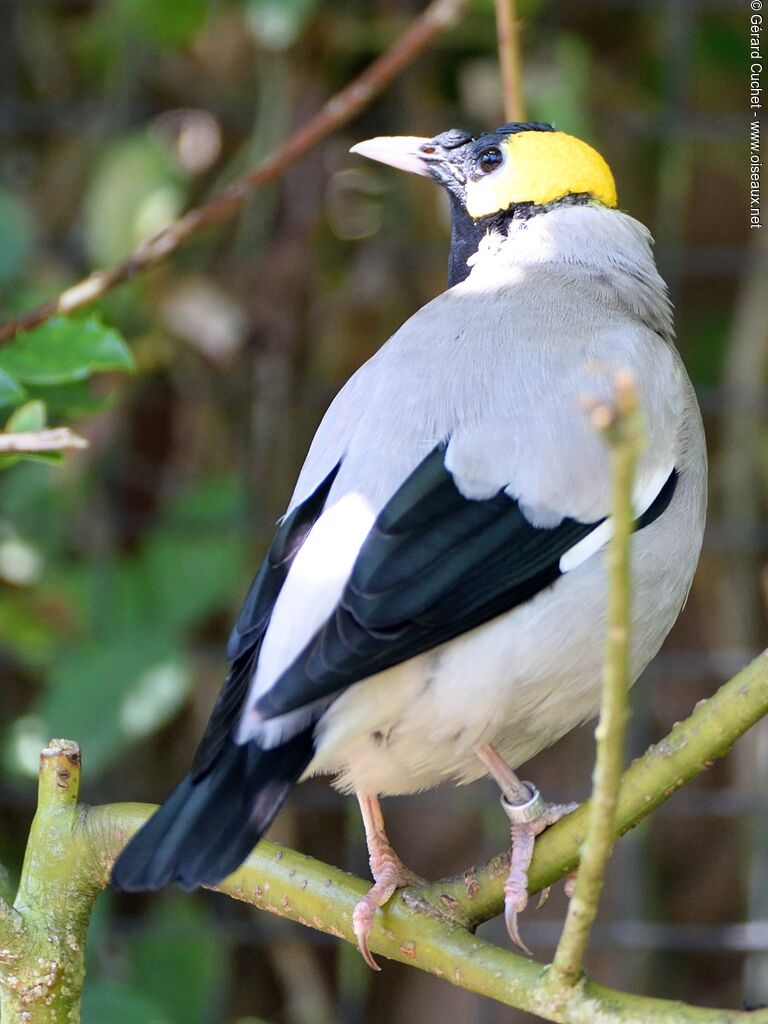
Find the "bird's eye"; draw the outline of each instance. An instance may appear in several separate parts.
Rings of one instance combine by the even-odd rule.
[[[478,155],[478,167],[483,174],[487,174],[493,171],[502,163],[503,158],[500,148],[493,146],[485,149]]]

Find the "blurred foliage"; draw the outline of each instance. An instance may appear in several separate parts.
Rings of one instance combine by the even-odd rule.
[[[125,139],[120,139],[106,147],[93,173],[83,212],[85,243],[92,265],[97,266],[115,263],[128,255],[142,239],[149,237],[180,213],[185,197],[183,180],[167,149],[157,141],[142,133]]]
[[[210,1019],[221,996],[227,973],[227,940],[205,909],[177,893],[159,898],[148,915],[148,935],[135,936],[125,943],[120,951],[121,967],[119,979],[99,980],[87,985],[82,1008],[83,1024],[102,1024],[114,1022],[121,1024],[188,1024],[193,1021]],[[109,896],[102,896],[98,903],[90,933],[88,976],[98,975],[101,961],[108,960],[110,941],[108,932]]]
[[[71,555],[71,531],[76,523],[62,521],[62,510],[54,495],[51,474],[32,483],[19,476],[0,496],[6,535],[0,542],[0,576],[16,586],[16,592],[0,592],[0,601],[14,627],[3,640],[20,662],[31,661],[41,675],[42,691],[23,717],[14,722],[4,744],[7,769],[35,775],[39,749],[52,734],[86,736],[89,773],[96,774],[120,757],[125,748],[157,730],[176,714],[188,696],[193,680],[184,642],[195,625],[228,602],[237,587],[243,548],[239,537],[229,529],[210,534],[206,528],[222,509],[235,503],[232,479],[216,477],[175,497],[161,512],[157,525],[136,550],[104,560],[97,575],[89,565]],[[53,540],[44,553],[38,541],[41,534]],[[39,619],[48,606],[50,610],[43,631]]]
[[[352,142],[381,133],[429,135],[451,126],[485,128],[502,122],[492,0],[474,0],[465,19],[338,137],[328,138],[280,181],[257,195],[238,222],[196,239],[162,267],[110,294],[93,314],[56,319],[0,349],[0,421],[8,431],[69,424],[89,439],[89,450],[43,460],[7,459],[0,481],[0,717],[3,774],[0,798],[0,888],[9,889],[19,863],[33,798],[32,776],[41,743],[55,734],[83,745],[87,799],[161,799],[188,764],[225,669],[223,649],[230,622],[285,503],[311,434],[335,389],[407,316],[444,287],[448,221],[444,198],[425,183],[347,156]],[[252,165],[385,47],[423,5],[413,0],[6,0],[0,7],[0,296],[5,316],[18,313],[124,255],[166,221],[205,199]],[[680,347],[704,400],[716,466],[722,429],[719,389],[728,367],[734,305],[748,267],[743,162],[744,28],[742,15],[726,5],[564,4],[520,0],[528,114],[588,138],[605,154],[617,177],[621,207],[651,227],[676,306]],[[521,1019],[430,979],[387,966],[388,986],[374,984],[353,952],[203,897],[103,898],[91,941],[85,1024],[225,1024],[471,1020],[477,1024]],[[641,912],[653,858],[677,880],[658,912],[682,922],[738,920],[744,911],[729,829],[705,833],[709,855],[693,864],[674,839],[649,825],[655,845],[630,863],[633,885],[612,888],[605,913],[620,922]],[[458,870],[499,845],[504,824],[475,797],[451,793],[448,805],[426,795],[398,820],[416,866],[430,877]],[[736,953],[716,951],[669,962],[660,953],[609,949],[596,953],[597,974],[610,985],[724,1005],[740,1002]],[[685,664],[763,638],[764,624],[735,609],[748,631],[735,640],[716,610],[723,549],[709,552],[671,648]],[[282,837],[310,853],[344,863],[339,836],[344,804],[321,788],[296,795],[302,814],[280,816]],[[638,744],[663,730],[714,685],[706,672],[690,668],[635,696]],[[537,761],[536,778],[552,799],[579,799],[586,788],[591,745],[586,731]],[[563,907],[554,898],[546,912],[558,921]],[[450,804],[451,843],[445,844],[444,821]]]

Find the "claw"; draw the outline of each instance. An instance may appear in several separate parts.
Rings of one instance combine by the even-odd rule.
[[[508,933],[512,942],[528,956],[533,955],[522,939],[517,925],[518,917],[518,912],[511,900],[505,900],[505,922]]]
[[[371,954],[368,943],[368,936],[370,932],[372,920],[372,912],[368,903],[363,899],[357,904],[353,913],[352,921],[353,931],[357,939],[358,948],[366,964],[374,971],[382,970]]]
[[[543,908],[546,904],[549,898],[551,891],[551,886],[546,886],[540,893],[536,909],[538,910]]]

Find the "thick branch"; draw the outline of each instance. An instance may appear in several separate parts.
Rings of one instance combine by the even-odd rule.
[[[16,956],[16,951],[25,940],[26,933],[24,921],[21,915],[0,895],[0,968],[4,965],[12,964]]]
[[[694,1008],[681,1003],[625,994],[584,980],[563,994],[553,995],[550,983],[550,968],[474,937],[467,929],[419,901],[402,896],[396,897],[374,919],[370,948],[385,957],[423,969],[458,986],[554,1021],[569,1024],[619,1024],[623,1022],[660,1024],[768,1024],[768,1012],[750,1013]],[[355,944],[350,921],[355,905],[371,884],[299,853],[262,841],[239,870],[215,889],[226,895]],[[96,808],[91,812],[84,832],[90,836],[91,854],[108,871],[108,862],[154,810],[154,806],[121,804]]]
[[[94,302],[116,287],[162,261],[189,239],[230,218],[239,211],[255,191],[277,178],[286,168],[308,152],[314,145],[352,119],[391,81],[423,52],[435,38],[455,23],[468,0],[433,0],[386,52],[365,69],[360,75],[324,104],[318,113],[288,138],[253,169],[202,206],[190,211],[145,241],[123,262],[112,268],[95,272],[62,293],[31,311],[0,325],[0,345],[9,342],[18,332],[38,326],[56,314],[67,314]]]
[[[92,881],[94,866],[89,855],[83,858],[72,839],[84,810],[78,805],[80,771],[80,752],[77,744],[64,740],[53,740],[41,753],[37,810],[30,833],[13,913],[20,930],[7,949],[0,950],[0,1014],[3,1024],[75,1024],[79,1019],[80,993],[85,971],[84,956],[86,934],[98,887]]]
[[[631,609],[630,544],[633,527],[632,492],[636,462],[643,442],[634,384],[625,374],[617,380],[615,408],[599,406],[591,416],[611,447],[611,516],[614,526],[607,554],[608,597],[601,709],[596,735],[597,746],[586,838],[580,854],[577,881],[552,965],[552,980],[556,985],[575,986],[582,975],[584,959],[604,882],[604,873],[613,842],[617,802],[624,759],[628,703]]]

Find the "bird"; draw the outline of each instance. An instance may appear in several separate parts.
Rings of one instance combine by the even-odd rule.
[[[382,136],[355,145],[350,152],[430,179],[446,192],[452,216],[447,288],[415,313],[342,387],[317,429],[283,518],[245,599],[227,646],[230,668],[189,772],[116,860],[111,879],[120,890],[153,890],[173,882],[186,889],[218,883],[238,867],[265,832],[296,783],[312,775],[331,774],[335,787],[359,798],[374,885],[356,907],[351,921],[363,957],[376,968],[367,943],[374,917],[399,887],[419,881],[397,856],[386,834],[380,798],[493,777],[511,824],[512,850],[504,904],[509,934],[524,949],[516,921],[527,902],[527,871],[535,836],[569,809],[545,803],[536,785],[519,780],[515,769],[598,712],[607,597],[605,550],[612,533],[609,452],[585,411],[585,400],[611,404],[619,374],[631,375],[644,425],[644,444],[633,485],[632,584],[630,675],[633,683],[662,644],[686,600],[698,560],[705,520],[707,468],[705,438],[695,394],[674,343],[672,309],[646,227],[619,209],[614,178],[604,158],[589,144],[545,122],[515,122],[481,134],[452,128],[433,137]]]

